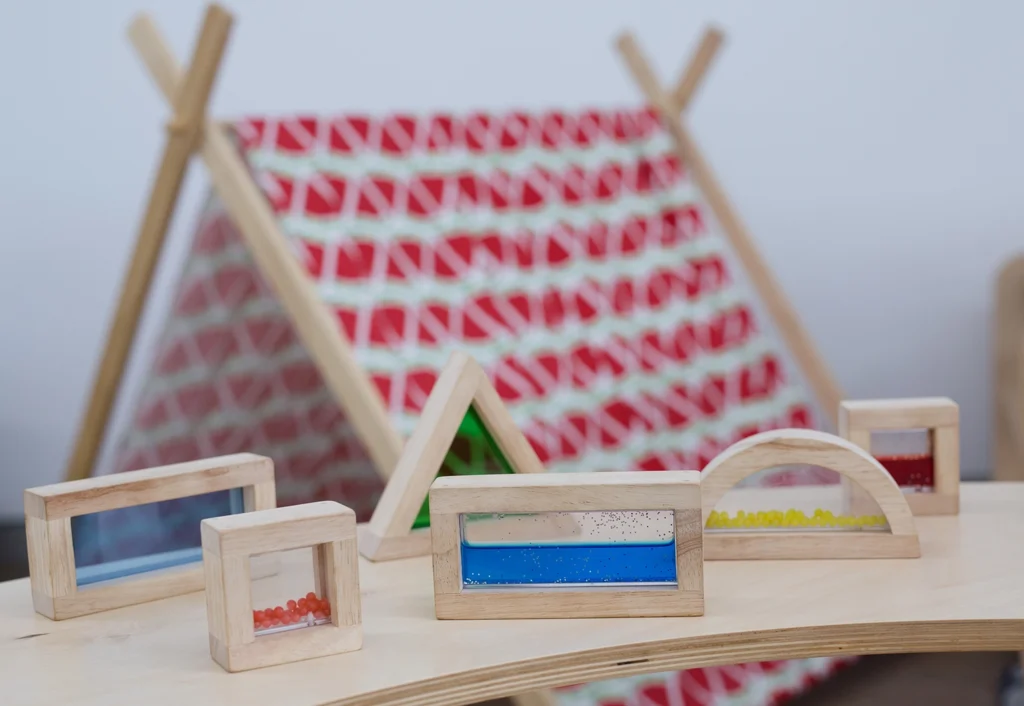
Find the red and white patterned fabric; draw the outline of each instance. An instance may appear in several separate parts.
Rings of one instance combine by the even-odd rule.
[[[572,113],[254,118],[236,122],[239,147],[278,218],[282,230],[381,396],[399,432],[408,436],[446,358],[455,349],[470,353],[484,366],[516,421],[550,471],[560,472],[701,468],[726,446],[751,433],[782,426],[814,426],[806,392],[787,375],[787,361],[756,320],[750,296],[733,278],[730,253],[651,110],[597,110]],[[382,487],[369,459],[220,205],[211,198],[202,218],[136,414],[119,447],[116,471],[247,450],[273,457],[280,504],[330,498],[346,503],[367,519]],[[729,683],[725,674],[703,669],[708,684]],[[576,704],[580,690],[561,692],[566,704]],[[789,473],[764,482],[801,481]]]

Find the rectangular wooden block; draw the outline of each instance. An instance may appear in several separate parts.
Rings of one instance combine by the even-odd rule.
[[[435,595],[435,614],[438,619],[500,619],[684,616],[703,615],[703,543],[700,474],[694,471],[666,471],[653,473],[537,474],[446,477],[436,479],[430,489],[431,533]],[[473,542],[488,553],[504,547],[531,552],[529,564],[537,573],[550,569],[542,564],[552,551],[567,551],[567,555],[550,560],[556,571],[577,571],[593,579],[582,581],[560,577],[542,585],[466,584],[463,574],[468,551],[479,551],[465,543],[467,522],[472,522]],[[671,573],[651,580],[628,573],[644,563],[630,560],[610,579],[604,561],[578,552],[607,552],[606,558],[638,551],[658,551]],[[667,522],[671,545],[665,539],[622,541],[625,537],[650,537],[648,523]],[[521,536],[526,530],[533,539],[522,545],[506,541],[510,537]]]
[[[231,455],[32,488],[24,492],[26,532],[34,606],[37,612],[57,621],[201,590],[204,586],[203,568],[199,565],[151,571],[111,582],[79,587],[72,538],[72,517],[228,490],[242,489],[244,512],[273,508],[276,500],[273,462],[268,458],[251,454]]]
[[[866,400],[846,400],[840,403],[840,424],[852,428],[871,429],[875,430],[929,428],[959,425],[959,407],[951,398],[935,397],[933,398],[905,398]]]
[[[357,537],[355,515],[351,509],[334,502],[327,501],[204,520],[201,528],[206,585],[208,627],[211,657],[227,671],[236,672],[360,649],[362,645],[361,608],[359,591]],[[259,636],[254,629],[249,568],[252,555],[306,548],[312,548],[317,595],[325,597],[331,607],[330,623]]]

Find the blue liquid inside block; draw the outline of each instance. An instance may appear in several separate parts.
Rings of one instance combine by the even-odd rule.
[[[72,535],[76,564],[76,585],[81,587],[140,574],[200,562],[202,557],[200,523],[204,519],[243,512],[242,488],[90,514],[72,518]]]
[[[77,569],[76,574],[76,585],[80,587],[149,572],[181,566],[202,561],[202,547],[165,552],[139,557],[107,562]]]
[[[675,541],[654,543],[560,544],[492,544],[474,545],[463,542],[461,548],[463,585],[467,587],[478,586],[519,586],[547,584],[589,585],[626,584],[644,585],[655,584],[673,584],[677,583]]]

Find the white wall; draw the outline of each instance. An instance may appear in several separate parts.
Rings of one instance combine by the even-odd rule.
[[[1024,5],[1011,0],[902,2],[888,0],[666,1],[575,0],[441,1],[235,0],[230,6],[239,18],[213,102],[214,113],[370,110],[602,104],[637,100],[637,93],[610,47],[613,36],[626,26],[635,29],[663,77],[674,76],[706,21],[719,22],[730,38],[692,112],[690,124],[849,396],[948,394],[962,403],[965,473],[985,473],[989,459],[989,323],[993,272],[1024,236],[1024,93],[1022,86]],[[186,56],[203,9],[200,1],[34,0],[0,8],[0,215],[0,514],[18,514],[22,487],[59,480],[98,357],[160,143],[165,106],[131,54],[122,32],[133,11],[151,10],[181,56]],[[165,302],[206,182],[198,167],[190,175],[157,285],[157,304]],[[160,321],[150,315],[145,331],[152,334]]]

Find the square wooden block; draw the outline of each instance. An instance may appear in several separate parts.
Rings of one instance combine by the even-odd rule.
[[[692,471],[667,471],[652,473],[512,474],[437,478],[429,491],[436,617],[440,619],[503,619],[688,616],[703,615],[703,536],[699,473]]]
[[[203,572],[197,546],[194,562],[185,566],[148,571],[110,581],[80,587],[72,536],[72,517],[223,491],[242,489],[243,512],[273,508],[276,502],[273,462],[268,458],[251,454],[237,454],[154,468],[121,473],[27,489],[24,493],[26,531],[33,604],[37,612],[57,621],[196,591],[203,590]]]
[[[933,493],[906,493],[906,499],[914,515],[956,515],[959,510],[960,466],[959,435],[959,407],[950,398],[938,397],[842,401],[839,412],[839,435],[872,454],[871,432],[876,431],[925,429],[930,435],[934,474]],[[865,494],[853,485],[846,484],[850,506],[854,510],[865,504]]]
[[[362,647],[362,636],[355,512],[335,502],[325,501],[264,511],[204,520],[202,524],[203,561],[206,579],[207,613],[211,654],[214,660],[230,673],[357,650]],[[312,548],[316,594],[326,598],[331,608],[330,623],[261,636],[255,634],[251,590],[250,557],[258,554],[306,548]]]

